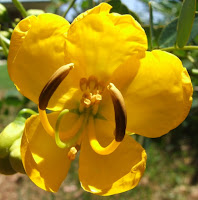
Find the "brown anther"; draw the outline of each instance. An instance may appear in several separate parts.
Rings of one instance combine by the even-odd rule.
[[[87,85],[89,88],[89,89],[91,92],[95,90],[96,88],[97,90],[98,82],[98,81],[96,77],[94,76],[90,76],[88,79]]]
[[[100,81],[98,84],[98,90],[100,94],[104,91],[105,87],[105,82],[104,81]]]
[[[115,132],[115,140],[118,142],[122,141],[124,139],[126,127],[127,121],[127,116],[125,104],[124,99],[121,93],[115,86],[113,83],[110,83],[107,87],[110,93],[114,107],[115,115],[115,121],[116,125]]]
[[[54,73],[50,78],[46,85],[44,87],[40,94],[39,99],[39,107],[41,110],[45,110],[52,95],[53,95],[57,88],[64,79],[69,73],[72,68],[73,70],[74,64],[72,63],[65,65],[61,67],[57,70]]]
[[[83,92],[87,90],[87,79],[85,78],[81,78],[80,81],[80,88],[82,92],[83,90]]]

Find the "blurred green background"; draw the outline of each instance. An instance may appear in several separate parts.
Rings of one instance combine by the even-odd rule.
[[[173,50],[172,52],[180,58],[190,74],[194,86],[193,104],[189,115],[185,121],[177,128],[161,138],[155,139],[150,139],[136,136],[136,140],[142,144],[146,150],[148,155],[147,168],[145,174],[137,187],[130,191],[120,194],[108,197],[101,197],[84,192],[81,188],[78,178],[78,159],[74,160],[68,176],[57,194],[53,194],[43,191],[35,186],[25,175],[17,174],[10,176],[0,175],[0,200],[33,200],[37,199],[42,200],[60,200],[79,199],[94,200],[103,199],[108,200],[112,199],[125,200],[137,200],[141,199],[146,200],[167,200],[171,199],[176,200],[194,200],[198,199],[198,105],[198,50]],[[148,0],[114,0],[108,1],[113,7],[112,12],[117,12],[121,14],[130,14],[138,20],[145,30],[148,37],[149,49],[154,48],[164,48],[174,46],[176,39],[176,31],[177,21],[182,5],[182,1],[176,0],[157,0],[151,2],[153,10],[153,37],[151,38],[150,29]],[[10,80],[7,70],[6,57],[1,47],[0,49],[0,132],[9,123],[14,119],[16,115],[22,108],[27,107],[36,110],[36,105],[21,95]],[[71,22],[78,14],[104,1],[90,0],[78,0],[74,1],[70,0],[23,0],[21,1],[30,14],[35,14],[43,12],[47,12],[56,13],[62,15],[67,11],[66,19]],[[14,6],[10,0],[0,0],[1,3],[6,7],[7,11],[2,11],[0,6],[1,16],[0,20],[1,26],[1,33],[5,38],[10,39],[13,28],[22,17],[18,10]],[[198,45],[198,17],[196,13],[190,37],[188,41],[188,45]],[[42,9],[36,11],[28,9]]]

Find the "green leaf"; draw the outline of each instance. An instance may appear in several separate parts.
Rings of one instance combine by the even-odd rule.
[[[166,26],[165,26],[160,35],[158,42],[160,47],[163,48],[168,47],[175,46],[176,42],[177,34],[177,30],[178,18],[177,18],[174,20]],[[187,42],[188,44],[192,42],[198,34],[198,14],[196,14],[195,17],[191,32],[188,42]]]
[[[165,47],[170,47],[175,45],[177,32],[176,31],[176,30],[178,19],[176,19],[174,20],[166,26],[164,28],[162,31],[158,42],[160,47],[164,48]]]
[[[187,44],[191,31],[194,19],[196,7],[196,0],[184,0],[182,8],[180,14],[178,22],[177,30],[177,34],[176,45],[180,48],[181,48]]]

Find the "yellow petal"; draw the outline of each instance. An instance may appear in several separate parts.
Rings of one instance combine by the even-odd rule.
[[[112,7],[112,6],[106,3],[102,3],[97,6],[93,7],[93,8],[86,11],[77,16],[72,23],[73,24],[82,19],[87,15],[92,14],[98,14],[103,12],[107,14],[108,14],[110,10]]]
[[[79,17],[75,22],[71,24],[66,36],[66,46],[65,50],[66,60],[73,62],[78,69],[82,71],[81,75],[87,77],[91,75],[94,75],[100,79],[106,81],[110,77],[114,70],[127,60],[133,55],[140,52],[144,52],[147,48],[147,39],[144,31],[138,23],[129,15],[120,15],[112,13],[110,14],[108,13],[111,7],[106,4],[100,4],[99,6]]]
[[[27,120],[24,133],[22,138],[21,151],[22,159],[25,170],[27,174],[34,183],[39,187],[45,190],[55,192],[58,190],[62,182],[65,178],[68,172],[70,165],[70,161],[67,156],[69,149],[62,149],[57,146],[53,137],[49,136],[44,130],[40,122],[39,116],[32,116]],[[68,116],[66,115],[61,123],[60,130],[65,132],[67,138],[71,138],[75,134],[68,131],[70,127],[75,126],[75,121],[78,119],[78,115],[69,112]],[[58,112],[48,115],[50,123],[51,123],[53,127],[56,121]]]
[[[8,59],[8,69],[11,79],[22,94],[36,103],[38,103],[38,99],[41,91],[51,76],[57,69],[65,64],[64,57],[64,49],[65,43],[64,34],[68,29],[70,25],[65,19],[59,16],[52,14],[42,14],[37,17],[31,16],[26,18],[19,23],[14,30],[12,35],[11,42]],[[55,110],[61,109],[64,102],[72,97],[76,90],[74,86],[79,84],[72,79],[70,82],[68,80],[63,82],[61,86],[57,90],[53,96],[49,104],[48,108],[51,108]],[[69,75],[72,76],[73,72]]]
[[[157,50],[156,51],[148,52],[146,53],[146,57],[141,60],[140,67],[137,74],[128,89],[124,94],[128,117],[128,121],[127,130],[147,137],[158,137],[167,133],[171,130],[175,128],[185,119],[189,112],[191,106],[192,100],[192,86],[190,78],[186,70],[182,65],[181,61],[175,56],[169,53]]]
[[[81,182],[82,187],[87,191],[96,194],[105,196],[120,193],[131,189],[135,187],[138,183],[144,172],[146,165],[146,154],[144,149],[136,142],[130,136],[126,135],[125,138],[117,149],[111,154],[103,156],[98,154],[93,151],[89,143],[87,135],[85,135],[82,143],[80,155],[79,166],[79,178]],[[100,143],[104,146],[108,145],[113,139],[113,130],[111,125],[107,121],[101,120],[95,120],[96,135]]]
[[[140,65],[140,57],[141,59],[142,55],[135,54],[137,55],[134,55],[120,66],[114,71],[112,75],[108,81],[109,83],[113,83],[121,92],[124,95],[126,93],[127,89],[130,85],[137,73],[139,69]],[[100,111],[99,109],[100,115],[101,115],[105,117],[105,118],[109,120],[114,121],[115,116],[114,115],[114,110],[112,101],[110,96],[109,91],[105,90],[103,96],[102,100],[100,104]]]

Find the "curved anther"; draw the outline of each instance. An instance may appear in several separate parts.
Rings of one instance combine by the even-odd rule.
[[[125,135],[126,126],[127,122],[127,116],[125,104],[124,99],[121,93],[115,86],[113,83],[110,83],[107,87],[110,93],[114,107],[115,115],[115,121],[116,125],[115,132],[115,140],[118,142],[122,141]]]
[[[49,80],[41,92],[39,98],[39,107],[41,110],[45,110],[51,97],[54,93],[57,88],[64,79],[67,76],[71,69],[73,69],[74,65],[75,64],[71,63],[66,65],[65,65],[61,67],[56,71],[54,73],[50,78]]]
[[[55,131],[49,122],[47,115],[45,110],[51,97],[57,88],[67,75],[74,66],[74,65],[75,64],[71,63],[61,67],[56,71],[54,73],[50,78],[46,85],[44,87],[39,97],[39,101],[38,108],[39,113],[41,122],[45,130],[49,135],[54,136]]]

